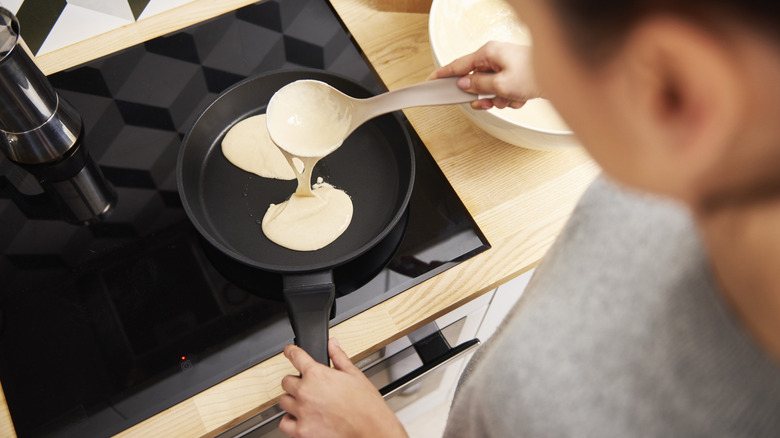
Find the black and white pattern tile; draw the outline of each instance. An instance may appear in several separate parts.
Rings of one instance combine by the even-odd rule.
[[[16,14],[20,22],[22,36],[30,49],[36,55],[44,54],[160,13],[188,3],[193,0],[0,0],[0,5]]]

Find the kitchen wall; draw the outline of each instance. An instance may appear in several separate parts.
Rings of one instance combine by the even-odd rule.
[[[194,0],[0,0],[0,5],[17,15],[20,22],[22,36],[32,53],[36,55],[44,54],[149,17],[193,1]]]

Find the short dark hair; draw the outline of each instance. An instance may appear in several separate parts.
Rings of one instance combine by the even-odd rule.
[[[763,32],[780,43],[780,1],[775,0],[588,0],[549,0],[553,8],[561,18],[567,34],[575,49],[585,61],[598,62],[608,58],[629,31],[641,20],[654,14],[667,14],[679,16],[698,22],[715,32],[722,30],[723,23],[737,21]]]

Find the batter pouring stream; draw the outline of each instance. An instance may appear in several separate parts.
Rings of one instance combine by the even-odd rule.
[[[302,145],[295,155],[282,149],[282,153],[295,171],[298,181],[297,189],[288,200],[278,205],[272,204],[268,209],[262,221],[262,230],[268,238],[281,246],[298,251],[311,251],[319,249],[336,240],[349,226],[353,212],[353,205],[350,196],[320,179],[311,187],[312,171],[317,162],[327,154],[320,146],[346,129],[350,120],[340,113],[333,111],[326,96],[315,100],[307,94],[306,83],[312,81],[297,81],[298,86],[287,86],[278,91],[269,104],[267,112],[268,130],[276,135],[281,135],[294,139],[295,144]],[[304,163],[302,172],[293,164],[293,157]]]

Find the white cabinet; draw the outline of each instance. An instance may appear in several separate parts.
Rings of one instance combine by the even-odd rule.
[[[388,401],[394,409],[407,430],[411,438],[433,438],[441,436],[445,426],[450,406],[460,375],[472,354],[468,354],[447,366],[440,373],[431,376],[414,391],[394,398]],[[522,295],[533,271],[530,271],[510,281],[493,291],[436,321],[452,345],[456,345],[476,337],[483,343],[491,337],[505,317]],[[457,341],[452,343],[451,337],[458,328]]]

